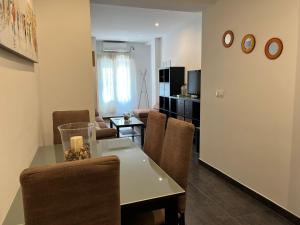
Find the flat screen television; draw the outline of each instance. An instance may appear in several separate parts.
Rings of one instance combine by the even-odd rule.
[[[195,70],[191,71],[188,71],[188,83],[187,87],[188,91],[188,94],[192,95],[196,95],[196,96],[200,97],[201,87],[201,70]]]

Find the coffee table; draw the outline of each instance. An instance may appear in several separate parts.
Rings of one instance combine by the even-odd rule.
[[[130,120],[126,121],[123,117],[118,117],[114,118],[110,118],[110,126],[111,128],[116,127],[117,131],[117,136],[119,139],[120,135],[120,128],[124,128],[128,127],[132,129],[132,133],[128,135],[132,137],[132,140],[134,140],[134,137],[137,136],[141,136],[141,146],[145,145],[144,144],[144,130],[145,126],[143,122],[138,119],[134,117],[131,117]],[[140,127],[142,133],[138,134],[134,131],[134,127]],[[126,136],[128,136],[127,134]]]

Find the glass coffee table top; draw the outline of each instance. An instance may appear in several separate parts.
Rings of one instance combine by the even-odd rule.
[[[144,125],[144,123],[136,118],[135,117],[131,117],[130,120],[126,121],[123,117],[118,117],[116,118],[111,118],[110,120],[113,124],[114,125],[118,127],[135,126]]]

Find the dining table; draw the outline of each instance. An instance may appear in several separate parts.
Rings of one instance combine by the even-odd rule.
[[[185,194],[184,189],[162,169],[137,145],[128,138],[116,138],[96,141],[91,144],[90,150],[92,158],[115,155],[120,159],[120,196],[121,214],[122,222],[127,215],[132,215],[132,213],[137,213],[148,212],[152,210],[165,209],[165,225],[178,225],[178,213],[177,215],[178,206],[177,202],[179,196]],[[65,162],[64,153],[62,145],[51,145],[49,146],[39,147],[31,163],[30,167],[40,166]],[[3,225],[25,225],[23,209],[22,192],[20,187],[4,220]]]

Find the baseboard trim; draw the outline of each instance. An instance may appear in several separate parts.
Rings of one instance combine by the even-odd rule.
[[[200,164],[211,171],[220,176],[232,184],[248,194],[261,202],[278,213],[292,222],[297,225],[300,225],[300,218],[273,202],[261,195],[245,186],[222,172],[203,161],[199,159],[199,164]]]

